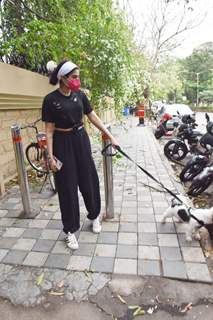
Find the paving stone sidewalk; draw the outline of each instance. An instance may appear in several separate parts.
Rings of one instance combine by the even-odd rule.
[[[114,160],[114,198],[115,218],[111,221],[103,221],[101,235],[92,234],[90,222],[86,218],[86,210],[80,195],[81,223],[81,228],[77,235],[79,243],[79,250],[73,252],[65,247],[57,195],[53,195],[46,190],[40,194],[32,193],[33,206],[40,212],[34,219],[24,219],[18,218],[22,207],[18,188],[13,188],[0,202],[0,264],[39,267],[78,271],[91,271],[118,274],[143,275],[153,275],[185,280],[190,280],[206,282],[213,282],[207,266],[204,254],[198,242],[186,243],[185,238],[183,224],[177,223],[172,220],[163,225],[160,223],[162,214],[169,202],[170,196],[162,192],[158,192],[159,186],[135,167],[136,166],[124,158]],[[162,148],[155,139],[149,126],[137,127],[137,119],[132,118],[127,121],[128,132],[118,125],[112,129],[126,152],[171,190],[176,191],[182,189],[175,179],[169,164],[163,155]],[[102,169],[100,165],[98,169],[100,178],[102,201],[102,212],[104,215],[104,186]],[[101,157],[97,149],[94,155],[96,161],[100,164]],[[155,188],[149,188],[143,184],[150,185]]]

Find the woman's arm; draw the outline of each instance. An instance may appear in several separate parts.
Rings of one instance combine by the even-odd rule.
[[[45,129],[47,140],[47,148],[50,160],[50,165],[52,170],[55,171],[56,171],[56,163],[53,156],[53,135],[55,127],[55,123],[45,122]]]
[[[117,141],[105,126],[102,121],[97,115],[94,110],[88,114],[87,115],[90,121],[100,130],[108,136],[111,141],[111,142],[113,146],[117,146],[120,144]]]
[[[47,140],[47,146],[48,152],[50,159],[53,159],[53,135],[55,127],[55,123],[45,122],[45,128]]]

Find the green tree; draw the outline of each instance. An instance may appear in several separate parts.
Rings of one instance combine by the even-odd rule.
[[[187,97],[190,102],[196,102],[197,94],[199,95],[199,98],[202,98],[202,92],[207,90],[212,90],[213,88],[213,43],[205,43],[194,50],[192,54],[187,58],[182,60],[182,70],[181,77],[183,82],[185,86],[185,93]]]
[[[166,100],[172,102],[174,102],[181,101],[182,97],[183,89],[182,82],[178,76],[178,75],[180,71],[180,64],[178,60],[173,58],[167,57],[164,62],[159,65],[156,70],[152,75],[151,91],[156,101],[157,100]]]
[[[83,86],[90,89],[92,101],[101,108],[98,102],[103,95],[113,96],[116,107],[120,107],[126,98],[133,90],[132,86],[128,85],[131,80],[139,79],[141,84],[143,77],[138,75],[140,73],[144,74],[142,62],[144,57],[138,53],[136,56],[137,47],[134,42],[133,32],[131,26],[126,22],[124,14],[115,6],[112,0],[81,0],[77,1],[71,0],[6,0],[1,3],[1,23],[0,56],[7,62],[34,71],[41,72],[45,72],[45,66],[47,61],[51,59],[58,61],[64,58],[72,60],[80,66],[83,82]],[[138,64],[140,64],[140,72],[138,70]]]

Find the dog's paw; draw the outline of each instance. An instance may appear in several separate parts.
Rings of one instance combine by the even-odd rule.
[[[194,239],[198,241],[202,240],[201,239],[201,237],[199,233],[195,233],[197,234],[194,234]]]

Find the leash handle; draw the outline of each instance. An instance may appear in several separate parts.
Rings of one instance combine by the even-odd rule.
[[[113,153],[106,152],[109,150],[107,149],[113,145],[111,143],[109,144],[105,147],[102,149],[101,153],[103,156],[112,157],[116,155],[117,153],[117,151],[116,151]]]

